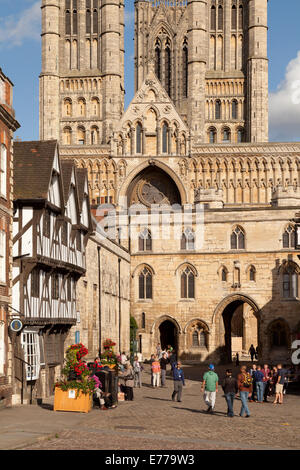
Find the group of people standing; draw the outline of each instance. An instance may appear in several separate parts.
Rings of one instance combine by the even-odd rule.
[[[267,397],[275,393],[275,397],[274,404],[283,404],[283,392],[286,374],[286,370],[279,364],[271,370],[266,363],[263,368],[259,365],[253,364],[249,372],[245,366],[241,367],[237,378],[233,377],[231,368],[226,370],[226,376],[222,383],[222,387],[227,405],[227,416],[232,418],[234,415],[233,407],[235,398],[239,395],[241,402],[241,408],[239,416],[249,418],[250,412],[248,405],[248,401],[260,403],[267,402]],[[214,365],[210,363],[209,370],[203,375],[202,390],[204,393],[204,400],[207,406],[207,413],[213,413],[219,384],[219,378],[214,369]]]

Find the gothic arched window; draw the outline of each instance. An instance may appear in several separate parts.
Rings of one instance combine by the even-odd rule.
[[[218,30],[222,30],[223,28],[223,7],[220,5],[218,8]]]
[[[66,145],[71,145],[71,138],[72,132],[70,127],[65,127],[63,131],[63,144]]]
[[[290,264],[289,264],[283,268],[282,273],[283,294],[283,298],[288,298],[292,299],[294,298],[298,298],[298,283],[299,285],[298,278],[299,276],[298,271],[296,265]]]
[[[181,250],[194,250],[195,248],[195,239],[194,232],[189,228],[187,228],[182,235],[181,242]]]
[[[70,98],[66,98],[64,101],[64,116],[67,117],[71,117],[72,115],[72,100]]]
[[[77,8],[77,0],[73,0],[73,34],[76,35],[77,35],[78,27]]]
[[[211,11],[211,28],[212,30],[216,30],[216,10],[215,6],[212,6]]]
[[[70,4],[70,0],[66,0],[66,4],[65,21],[65,33],[66,35],[70,35],[71,33],[71,14],[70,10],[71,6]]]
[[[183,96],[186,97],[188,96],[188,51],[187,40],[185,39],[183,47],[182,56],[182,88]]]
[[[84,99],[82,98],[81,97],[78,101],[78,106],[79,116],[85,116],[86,112],[86,104]]]
[[[168,153],[168,125],[165,123],[164,122],[162,129],[162,153]]]
[[[159,40],[160,39],[157,39],[155,45],[155,73],[158,79],[161,80],[161,44]]]
[[[221,119],[221,101],[219,100],[217,100],[215,104],[215,119],[217,120]]]
[[[93,11],[93,32],[94,34],[98,33],[98,11],[99,10],[95,9]]]
[[[141,123],[138,123],[136,127],[136,153],[141,153],[142,151],[142,127]]]
[[[237,28],[237,10],[235,5],[233,5],[232,8],[232,15],[231,24],[232,22],[231,26],[233,30],[236,30]]]
[[[91,11],[92,10],[88,9],[86,11],[86,33],[89,34],[91,33]]]
[[[224,143],[229,143],[231,140],[231,133],[229,128],[224,128],[223,131],[223,139],[222,139]]]
[[[86,144],[85,143],[85,128],[83,127],[79,127],[77,131],[77,144],[82,145]]]
[[[295,248],[296,243],[296,239],[295,228],[293,225],[289,225],[284,232],[282,238],[283,248]]]
[[[239,7],[239,29],[243,29],[244,25],[243,22],[244,24],[243,11],[243,7],[241,4]]]
[[[168,39],[166,44],[165,51],[165,88],[169,96],[171,96],[171,55],[170,42]]]
[[[152,249],[152,240],[151,233],[148,229],[144,229],[139,235],[139,251],[151,251]]]
[[[238,104],[237,100],[233,100],[232,103],[232,119],[238,119]]]
[[[216,141],[217,133],[215,128],[210,128],[208,132],[209,142],[211,144],[216,143]]]
[[[186,267],[182,273],[181,274],[181,298],[184,299],[191,299],[195,298],[195,276],[193,272],[190,267]]]
[[[231,249],[236,250],[245,249],[245,234],[243,230],[240,227],[236,227],[233,231],[231,235]]]
[[[149,268],[145,267],[141,272],[139,276],[139,299],[152,299],[152,274]]]
[[[256,270],[254,266],[250,266],[248,273],[249,281],[255,282],[256,280]]]

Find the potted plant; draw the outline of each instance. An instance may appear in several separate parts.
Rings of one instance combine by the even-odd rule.
[[[92,397],[95,386],[95,381],[90,376],[90,372],[82,358],[88,354],[88,351],[82,343],[70,345],[66,352],[66,363],[62,371],[63,378],[55,384],[55,388],[54,411],[68,411],[89,412],[92,405]]]

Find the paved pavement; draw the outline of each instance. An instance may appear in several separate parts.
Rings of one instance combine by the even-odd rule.
[[[166,450],[237,449],[241,450],[300,449],[300,395],[294,394],[285,395],[284,405],[273,405],[271,401],[263,404],[249,403],[251,418],[247,419],[238,416],[241,404],[239,399],[235,401],[235,416],[232,420],[226,416],[226,404],[221,390],[219,391],[214,415],[207,415],[200,388],[200,382],[205,368],[201,366],[185,366],[186,384],[184,388],[182,403],[172,402],[173,381],[169,377],[166,388],[153,389],[149,386],[150,376],[148,367],[143,374],[143,388],[134,389],[134,402],[121,402],[116,409],[105,411],[94,409],[88,414],[61,412],[52,412],[52,399],[40,406],[32,405],[20,406],[0,411],[0,449],[49,450],[131,450],[135,449],[150,450]],[[216,369],[221,378],[224,374],[224,367]]]

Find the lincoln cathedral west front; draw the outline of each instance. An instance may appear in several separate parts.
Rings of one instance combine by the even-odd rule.
[[[172,344],[183,360],[228,361],[234,353],[247,354],[251,344],[258,347],[260,359],[289,361],[291,354],[291,344],[300,332],[299,301],[300,252],[297,234],[297,223],[300,211],[300,143],[269,143],[268,138],[268,103],[267,0],[135,0],[135,59],[131,66],[135,68],[135,95],[128,109],[124,111],[124,0],[42,0],[42,69],[40,77],[40,140],[59,140],[60,158],[74,161],[78,168],[88,169],[90,205],[95,214],[103,209],[103,214],[127,215],[131,228],[120,222],[116,237],[130,254],[130,314],[136,319],[138,347],[147,359],[160,341],[163,347]]]

